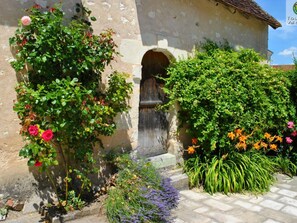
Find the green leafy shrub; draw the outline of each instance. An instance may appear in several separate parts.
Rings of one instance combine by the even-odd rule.
[[[108,191],[108,198],[106,202],[107,215],[110,222],[115,223],[146,222],[164,223],[171,222],[170,214],[170,210],[177,206],[178,196],[178,191],[170,184],[170,180],[167,178],[162,178],[156,171],[152,164],[144,161],[133,161],[127,156],[117,158],[117,165],[119,169],[116,181],[116,185]]]
[[[101,143],[100,136],[111,136],[117,127],[114,119],[117,114],[129,110],[128,101],[132,88],[132,84],[126,81],[127,75],[115,72],[109,76],[108,85],[104,91],[101,86],[101,74],[104,69],[112,60],[115,53],[115,44],[112,38],[112,31],[108,30],[98,35],[93,34],[90,23],[84,18],[77,18],[66,24],[63,11],[58,7],[43,11],[36,4],[29,12],[31,16],[24,16],[15,34],[10,40],[10,44],[17,49],[16,59],[12,64],[13,68],[21,74],[20,83],[16,88],[17,98],[14,108],[21,121],[21,133],[27,143],[20,151],[20,156],[28,158],[28,165],[38,167],[41,171],[45,171],[58,196],[60,205],[68,209],[79,208],[83,205],[82,196],[91,189],[90,174],[95,173],[97,169],[95,163],[93,147]],[[53,168],[58,165],[62,170],[62,184],[58,184],[52,173]]]
[[[230,144],[226,133],[238,128],[241,128],[249,132],[254,132],[253,137],[257,137],[264,132],[269,131],[276,131],[282,128],[282,124],[295,117],[295,108],[291,101],[288,87],[290,83],[287,78],[278,71],[268,66],[260,63],[262,58],[254,51],[250,49],[243,49],[238,52],[232,50],[226,47],[222,49],[212,46],[208,43],[204,47],[207,51],[199,52],[197,51],[193,57],[174,63],[169,67],[164,89],[170,100],[170,104],[178,102],[180,106],[179,117],[181,124],[187,126],[190,135],[197,138],[200,146],[205,150],[211,151],[217,149],[224,152],[228,152]]]
[[[290,91],[290,94],[294,104],[295,104],[296,107],[297,105],[297,58],[294,58],[295,69],[293,70],[288,71],[284,72],[284,76],[285,74],[289,79],[291,83],[290,88],[289,87]]]
[[[284,148],[282,143],[283,139],[282,124],[296,117],[295,107],[291,99],[289,89],[291,83],[287,77],[281,72],[261,63],[262,59],[253,49],[242,49],[236,52],[226,43],[222,46],[208,40],[201,48],[204,51],[196,51],[193,57],[173,63],[168,70],[168,76],[165,80],[164,90],[170,100],[167,106],[177,102],[180,107],[178,115],[181,126],[185,126],[192,139],[192,144],[188,148],[188,159],[185,163],[185,169],[189,176],[191,186],[203,186],[205,190],[211,193],[220,192],[228,193],[245,191],[260,192],[267,191],[274,180],[273,173],[281,170],[289,174],[295,169],[294,164],[286,157],[280,155],[280,150]]]

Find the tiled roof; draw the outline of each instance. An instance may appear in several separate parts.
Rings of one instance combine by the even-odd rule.
[[[252,15],[261,20],[262,20],[275,29],[279,27],[281,27],[281,25],[275,18],[270,15],[258,5],[255,1],[251,0],[215,0],[215,1],[223,3],[225,5],[230,6],[245,14],[247,14]]]
[[[295,65],[272,65],[273,68],[280,69],[284,71],[288,71],[293,70],[295,69]]]

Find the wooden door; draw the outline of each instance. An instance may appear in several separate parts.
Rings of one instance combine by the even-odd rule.
[[[147,157],[161,154],[166,153],[166,145],[168,126],[167,114],[164,112],[156,109],[157,106],[164,103],[166,99],[166,97],[162,89],[164,82],[156,77],[159,76],[166,76],[166,69],[169,64],[169,60],[164,54],[160,52],[148,51],[144,56],[142,62],[142,79],[140,85],[140,94],[139,115],[138,140],[139,146],[138,153],[143,156]]]

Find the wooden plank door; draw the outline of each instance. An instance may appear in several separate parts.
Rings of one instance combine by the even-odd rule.
[[[160,52],[148,51],[144,56],[142,62],[142,79],[140,85],[140,96],[139,113],[138,140],[139,146],[138,153],[143,156],[147,157],[161,154],[166,153],[166,145],[168,126],[167,114],[164,112],[156,109],[157,106],[164,103],[166,99],[166,97],[162,89],[164,82],[155,76],[166,76],[166,69],[169,64],[169,60],[164,54]]]

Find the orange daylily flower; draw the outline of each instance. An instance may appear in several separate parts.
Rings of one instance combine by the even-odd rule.
[[[239,139],[241,142],[245,142],[247,140],[247,136],[243,135],[242,134],[239,138]]]
[[[279,136],[275,136],[276,141],[280,142],[280,144],[283,140],[283,138]]]
[[[244,142],[240,142],[236,144],[236,146],[238,149],[242,149],[246,150],[247,146],[248,145]]]
[[[235,132],[236,136],[237,136],[241,135],[243,130],[241,129],[236,129]]]
[[[189,149],[187,150],[188,152],[188,154],[194,154],[195,152],[195,148],[191,146],[187,148]]]
[[[235,134],[233,132],[229,132],[228,135],[228,137],[232,140],[236,139],[235,138]]]
[[[258,142],[254,144],[253,147],[254,148],[257,150],[261,149],[261,145],[259,144],[262,142]]]
[[[261,142],[261,146],[266,149],[268,146],[268,144],[264,142]]]
[[[268,139],[271,137],[271,134],[270,134],[266,132],[264,135],[265,138]]]
[[[276,151],[277,149],[277,145],[275,144],[270,144],[270,149]]]

